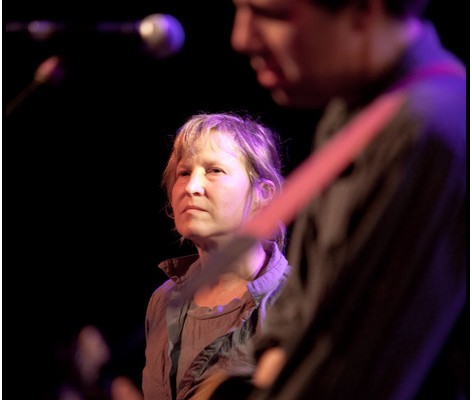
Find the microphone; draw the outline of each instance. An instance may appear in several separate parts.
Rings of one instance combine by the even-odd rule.
[[[155,57],[160,59],[167,58],[179,52],[183,47],[185,40],[185,32],[180,22],[173,15],[156,13],[148,16],[141,20],[132,22],[100,22],[91,27],[81,27],[73,26],[60,22],[41,20],[36,20],[28,22],[7,22],[5,28],[5,33],[28,33],[32,39],[40,41],[47,40],[59,33],[64,32],[77,32],[82,33],[89,32],[93,32],[109,34],[138,35],[146,46],[148,51]]]
[[[63,71],[61,64],[61,59],[57,56],[51,56],[41,63],[37,68],[34,74],[34,77],[30,84],[25,88],[11,101],[7,105],[5,111],[5,115],[8,116],[28,97],[38,88],[42,85],[51,82],[57,82],[62,79]]]
[[[183,28],[179,21],[174,17],[170,15],[158,14],[153,14],[148,16],[138,23],[139,34],[151,53],[158,58],[166,58],[175,54],[181,50],[185,41],[185,33]]]

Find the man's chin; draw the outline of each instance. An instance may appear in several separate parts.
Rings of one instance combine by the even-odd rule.
[[[295,96],[290,94],[286,91],[281,89],[275,89],[271,91],[271,96],[273,100],[277,104],[282,107],[295,108],[310,108],[309,103],[308,105],[307,99],[302,99],[298,97],[300,96]]]
[[[291,92],[284,89],[277,88],[271,90],[271,96],[274,102],[283,107],[293,108],[310,109],[319,109],[323,108],[326,103],[325,101],[312,95],[309,96],[298,93]]]
[[[290,104],[290,100],[286,93],[283,90],[279,89],[274,89],[272,90],[271,91],[271,95],[274,102],[281,106],[289,106]]]

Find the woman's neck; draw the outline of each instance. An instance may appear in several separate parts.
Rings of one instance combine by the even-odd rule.
[[[194,302],[200,306],[213,307],[217,305],[223,305],[227,304],[236,298],[241,298],[247,290],[247,284],[256,278],[259,273],[266,263],[267,256],[263,248],[261,243],[257,243],[255,246],[240,256],[233,265],[230,271],[220,275],[212,282],[209,282],[197,291],[194,296]],[[200,260],[203,270],[205,267],[205,261],[211,256],[211,252],[207,252],[199,249]]]

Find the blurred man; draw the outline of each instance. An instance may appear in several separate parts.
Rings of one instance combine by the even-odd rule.
[[[459,60],[442,46],[433,25],[422,17],[426,0],[234,0],[236,10],[232,38],[233,49],[247,55],[261,85],[269,90],[275,102],[282,106],[325,110],[314,138],[314,152],[335,135],[338,130],[382,95],[395,91],[404,92],[405,102],[372,143],[297,217],[289,245],[288,259],[293,268],[289,281],[268,317],[266,329],[256,342],[257,369],[253,381],[258,388],[250,398],[278,400],[305,399],[464,399],[468,390],[468,352],[466,288],[468,256],[467,236],[466,145],[466,92],[465,69]]]

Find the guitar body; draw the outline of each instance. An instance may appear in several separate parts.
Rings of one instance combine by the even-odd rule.
[[[208,400],[245,400],[249,399],[249,396],[257,390],[247,377],[239,377],[233,376],[226,379],[217,386],[214,391],[211,395]]]
[[[251,383],[251,377],[245,376],[228,376],[224,374],[216,374],[206,380],[204,384],[199,388],[196,394],[191,400],[247,400],[251,394],[255,393],[258,389]]]

